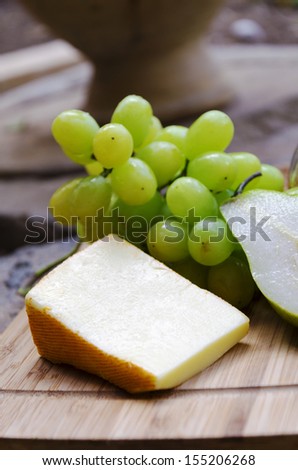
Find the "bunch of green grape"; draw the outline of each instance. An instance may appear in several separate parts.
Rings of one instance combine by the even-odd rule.
[[[208,111],[197,118],[189,128],[177,125],[163,127],[160,121],[153,113],[150,103],[140,96],[131,95],[124,98],[114,110],[110,122],[100,127],[91,115],[81,110],[68,110],[58,115],[53,122],[52,131],[54,138],[68,157],[85,168],[87,173],[86,177],[74,179],[56,190],[49,204],[55,218],[62,223],[76,226],[79,238],[83,241],[91,242],[113,233],[140,247],[194,283],[215,293],[239,308],[243,308],[252,300],[255,288],[245,256],[221,215],[220,205],[233,196],[241,183],[257,171],[262,175],[250,182],[245,189],[258,188],[284,190],[284,179],[282,173],[275,167],[261,163],[257,156],[246,152],[230,153],[226,151],[234,135],[234,125],[229,115],[217,110]]]

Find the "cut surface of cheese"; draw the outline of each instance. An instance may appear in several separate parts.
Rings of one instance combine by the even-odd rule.
[[[94,243],[83,251],[72,256],[52,271],[30,290],[26,297],[26,308],[33,338],[40,355],[55,363],[66,363],[100,376],[130,392],[140,392],[175,387],[210,365],[245,336],[249,326],[249,320],[244,314],[211,293],[196,286],[147,254],[115,236],[111,236]]]

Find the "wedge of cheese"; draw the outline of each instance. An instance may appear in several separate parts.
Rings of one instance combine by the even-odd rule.
[[[209,292],[199,288],[129,243],[111,235],[69,258],[40,281],[26,296],[26,307],[32,334],[40,355],[55,363],[66,363],[100,376],[130,392],[140,392],[175,387],[211,364],[245,336],[248,330],[249,320],[244,314]]]

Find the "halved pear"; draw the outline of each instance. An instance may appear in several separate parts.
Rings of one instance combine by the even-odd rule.
[[[221,207],[221,211],[233,234],[237,238],[246,254],[254,280],[262,293],[270,302],[275,310],[287,321],[298,327],[298,199],[284,192],[265,190],[251,190],[231,199]]]

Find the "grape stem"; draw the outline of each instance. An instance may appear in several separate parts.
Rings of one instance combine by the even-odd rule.
[[[250,182],[254,179],[263,175],[262,174],[259,170],[259,172],[256,172],[251,175],[242,182],[235,191],[232,197],[235,197],[239,195],[243,192],[245,188],[248,184]]]
[[[105,168],[101,174],[101,176],[105,177],[104,178],[108,176],[112,171],[112,169],[109,169]]]
[[[49,271],[64,261],[77,252],[83,242],[79,241],[77,242],[76,242],[74,247],[70,252],[56,260],[50,263],[36,271],[30,281],[30,283],[25,286],[18,289],[18,294],[24,297],[26,296],[26,295],[36,282],[40,278]]]

